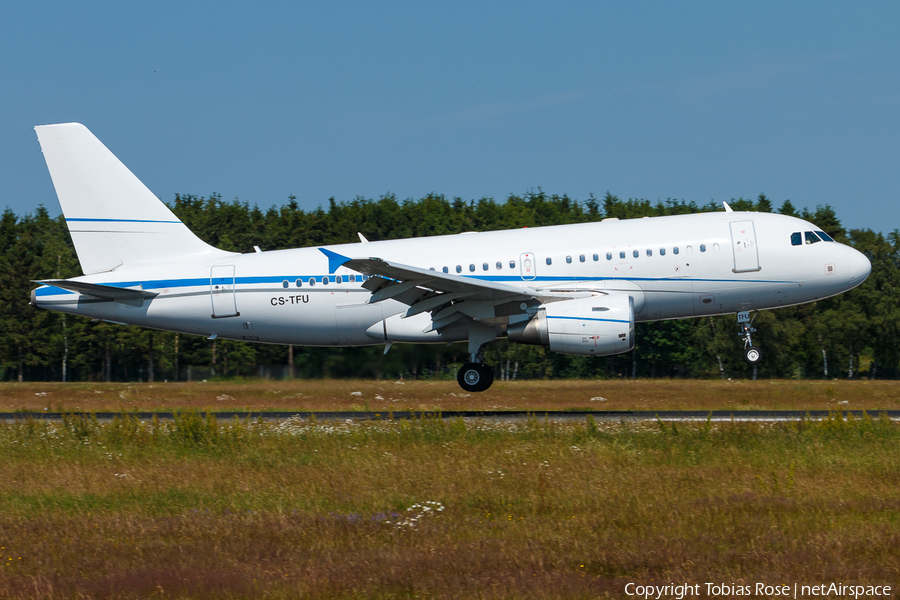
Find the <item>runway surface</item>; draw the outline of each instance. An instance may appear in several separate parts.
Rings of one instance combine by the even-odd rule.
[[[855,418],[878,418],[883,416],[893,420],[900,420],[900,410],[845,410],[841,411],[815,410],[743,410],[699,411],[505,411],[324,411],[320,412],[300,411],[277,411],[267,412],[225,411],[209,413],[200,411],[202,415],[214,414],[217,420],[226,421],[233,419],[258,419],[279,421],[294,418],[334,421],[354,421],[416,419],[455,419],[524,420],[530,418],[547,419],[553,421],[585,420],[589,415],[596,420],[629,422],[650,420],[677,421],[793,421],[804,419],[823,419],[838,414],[846,418],[851,415]],[[81,416],[104,420],[126,416],[144,420],[160,419],[169,420],[176,418],[177,412],[106,412],[84,413],[34,412],[0,413],[0,421],[43,420],[61,420],[66,417]]]

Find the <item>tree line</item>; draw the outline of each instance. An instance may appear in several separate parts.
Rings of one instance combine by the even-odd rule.
[[[77,277],[81,272],[63,216],[53,218],[41,206],[34,213],[18,216],[7,208],[0,219],[0,320],[4,325],[0,345],[0,380],[125,381],[181,380],[214,377],[334,377],[413,378],[450,377],[466,357],[466,344],[414,346],[397,344],[384,356],[381,346],[331,349],[255,344],[120,326],[33,308],[28,301],[36,279]],[[777,208],[762,194],[757,198],[731,200],[734,210],[777,212],[810,220],[834,238],[865,253],[874,265],[865,284],[847,293],[820,302],[758,313],[754,341],[767,355],[755,373],[743,361],[734,315],[636,324],[636,349],[631,353],[607,357],[575,357],[552,353],[547,348],[497,341],[485,352],[499,379],[652,377],[897,378],[900,373],[900,335],[898,331],[898,270],[900,266],[900,231],[884,235],[868,229],[845,230],[831,206],[798,210],[788,199]],[[432,194],[418,200],[399,200],[391,194],[377,199],[358,198],[305,211],[292,196],[285,205],[264,210],[239,200],[225,201],[219,196],[177,195],[170,207],[202,240],[225,250],[250,253],[255,245],[266,250],[354,242],[361,231],[370,241],[596,221],[608,217],[633,218],[723,210],[720,205],[670,200],[656,202],[640,199],[623,200],[611,194],[582,201],[537,191],[499,201],[488,199],[469,201]]]

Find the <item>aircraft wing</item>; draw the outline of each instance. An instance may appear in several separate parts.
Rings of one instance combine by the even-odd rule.
[[[367,258],[365,259],[350,259],[344,266],[370,276],[382,277],[397,282],[416,282],[416,286],[422,286],[435,291],[445,292],[468,293],[477,295],[486,299],[512,295],[531,298],[534,294],[534,290],[530,292],[525,289],[503,283],[487,281],[434,271],[387,261],[377,258]]]
[[[410,306],[404,317],[409,317],[424,312],[431,312],[433,329],[440,330],[466,317],[478,320],[489,320],[499,316],[526,312],[521,307],[522,303],[532,301],[541,296],[535,289],[514,286],[504,283],[483,280],[429,270],[384,260],[376,257],[360,258],[345,257],[320,248],[329,259],[329,267],[332,272],[341,265],[370,277],[362,286],[372,292],[370,303],[393,299]]]
[[[529,309],[547,302],[563,301],[593,295],[593,291],[577,290],[536,289],[441,272],[384,260],[376,257],[350,258],[323,248],[318,248],[328,259],[330,273],[342,266],[370,276],[362,286],[372,292],[369,303],[393,299],[410,306],[403,318],[430,311],[432,318],[432,330],[439,331],[465,317],[490,323],[528,319]]]

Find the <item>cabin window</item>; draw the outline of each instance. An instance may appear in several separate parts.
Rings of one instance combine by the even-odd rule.
[[[666,252],[665,248],[660,248],[659,250],[660,256],[665,256]]]
[[[606,259],[608,260],[612,260],[613,256],[611,252],[607,252],[606,255]]]
[[[823,241],[830,242],[835,242],[835,240],[823,231],[817,231],[815,232]]]
[[[594,252],[592,259],[593,257],[593,261],[599,261],[599,254],[595,253]]]
[[[356,276],[355,274],[351,274],[350,276],[349,274],[349,280],[351,283],[355,283],[356,281]]]
[[[436,270],[434,267],[430,267],[429,270],[433,271],[437,271]]]
[[[793,232],[790,237],[792,246],[797,246],[802,245],[802,236],[801,232]]]
[[[619,253],[619,257],[620,259],[624,259],[626,258],[626,254],[624,251],[620,251]]]
[[[673,250],[673,254],[679,254],[679,249],[678,247],[674,247]]]
[[[691,245],[687,245],[685,250],[687,254],[692,254],[692,251],[693,249]]]
[[[812,231],[808,231],[804,233],[805,237],[805,242],[807,245],[817,243],[821,241]]]
[[[449,270],[447,266],[445,266],[442,268],[442,272],[445,273],[449,273]]]
[[[551,265],[552,263],[552,259],[549,257],[546,258],[546,263],[547,265]]]
[[[316,281],[316,280],[314,277],[310,277],[308,281],[308,282],[310,286],[314,286]]]
[[[634,258],[638,258],[640,254],[638,250],[634,250],[633,252],[633,256]]]
[[[516,264],[514,260],[510,260],[509,263],[510,268],[513,269],[515,268],[515,264]]]
[[[701,253],[706,252],[706,245],[704,244],[700,244],[700,251]]]
[[[647,249],[646,251],[646,255],[647,257],[651,257],[652,255],[652,249]]]
[[[713,247],[713,251],[718,252],[720,248],[718,243],[714,243]]]
[[[289,287],[289,283],[288,280],[283,280],[282,285],[283,288],[287,288]]]
[[[322,278],[322,281],[324,285],[328,285],[330,281],[329,277],[326,276]]]
[[[579,256],[579,261],[583,263],[586,259],[585,254],[584,256],[583,254]]]
[[[474,264],[470,264],[469,266],[469,270],[470,272],[474,272],[475,270],[475,266]]]
[[[342,284],[343,282],[342,277],[341,275],[337,275],[335,280],[337,284]],[[434,270],[433,268],[430,270]]]
[[[573,256],[570,255],[566,256],[566,260],[567,264],[571,264],[572,262],[572,257]]]
[[[501,261],[497,261],[495,266],[496,268],[496,270],[502,270],[502,263]]]
[[[295,282],[296,287],[302,287],[302,281],[301,279],[297,279]]]
[[[457,265],[456,267],[456,271],[457,273],[461,273],[462,271],[462,269],[461,265]]]
[[[488,271],[489,269],[489,265],[486,261],[484,264],[483,262],[483,269],[484,271]]]

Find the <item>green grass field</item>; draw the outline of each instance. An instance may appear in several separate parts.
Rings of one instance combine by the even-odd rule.
[[[188,412],[175,422],[140,422],[127,418],[105,423],[73,417],[60,424],[29,421],[0,425],[0,598],[623,598],[626,583],[821,583],[900,585],[900,425],[882,419],[830,420],[789,424],[697,423],[692,425],[523,422],[516,423],[423,420],[365,423],[290,421],[282,423],[218,422]]]

